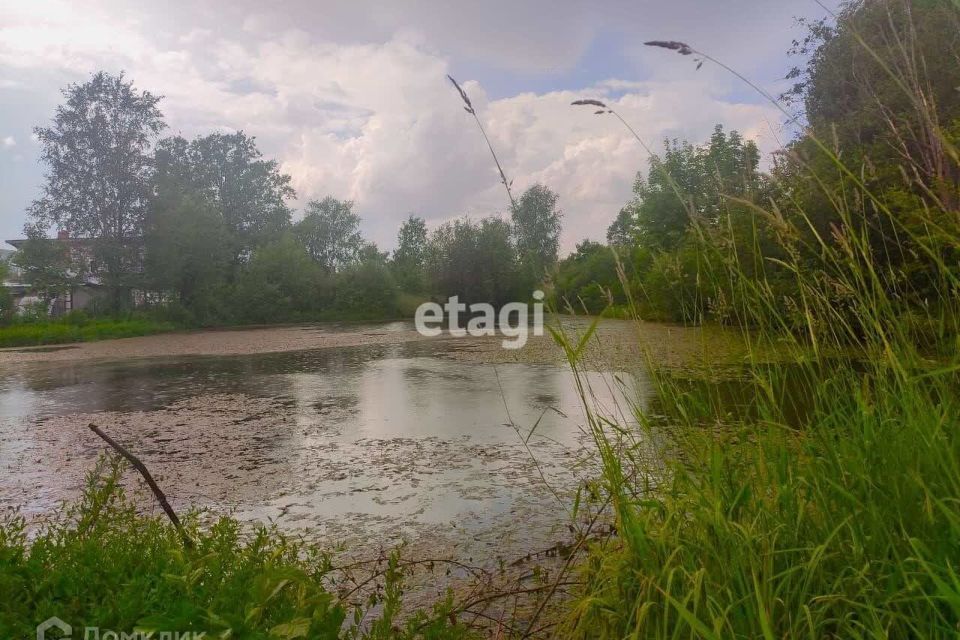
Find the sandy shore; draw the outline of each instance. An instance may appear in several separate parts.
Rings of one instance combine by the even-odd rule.
[[[393,325],[359,325],[351,329],[319,325],[290,326],[206,330],[160,334],[156,335],[53,346],[11,348],[0,350],[0,365],[25,362],[46,362],[103,359],[117,360],[145,357],[168,357],[197,355],[226,356],[377,344],[393,344],[425,339],[412,329]]]
[[[565,354],[550,335],[531,336],[522,349],[504,349],[499,338],[449,337],[427,338],[417,333],[409,321],[375,325],[306,325],[204,330],[64,345],[0,349],[0,366],[24,363],[48,363],[91,360],[120,360],[156,357],[248,355],[330,348],[397,344],[422,341],[442,341],[444,355],[463,361],[483,363],[518,362],[540,364],[565,364]],[[736,360],[742,349],[742,343],[735,331],[714,327],[697,328],[655,323],[641,323],[618,320],[601,320],[585,354],[587,368],[598,370],[631,370],[644,365],[648,360],[655,365],[673,369],[699,366],[704,363]],[[590,319],[563,317],[562,321],[571,340],[576,340],[589,324]]]

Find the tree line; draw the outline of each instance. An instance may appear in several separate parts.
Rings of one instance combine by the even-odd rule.
[[[497,306],[513,300],[525,300],[556,265],[562,216],[556,194],[541,184],[532,185],[511,208],[509,219],[494,215],[481,219],[459,218],[428,231],[424,218],[411,214],[400,226],[396,250],[386,253],[362,236],[354,202],[329,196],[307,202],[298,217],[291,205],[297,194],[275,160],[264,159],[253,137],[242,131],[203,135],[189,140],[180,135],[161,137],[166,128],[158,96],[139,90],[122,75],[97,72],[86,82],[69,86],[50,126],[35,128],[47,172],[42,194],[28,209],[27,240],[13,258],[37,292],[49,300],[80,282],[96,282],[103,291],[98,311],[116,314],[138,303],[193,324],[291,321],[330,318],[383,318],[412,313],[415,305],[425,299],[458,296],[465,302],[489,302]],[[84,252],[69,251],[66,243],[48,237],[53,229],[67,232],[74,243],[83,242]]]
[[[635,180],[633,193],[608,230],[606,242],[583,241],[570,256],[557,260],[561,215],[556,192],[536,184],[510,203],[509,217],[459,218],[428,231],[424,219],[412,215],[400,226],[396,249],[388,254],[363,238],[353,203],[331,197],[308,202],[298,217],[290,206],[296,194],[275,161],[262,158],[254,139],[242,132],[160,138],[165,127],[157,96],[136,90],[124,77],[97,72],[89,82],[69,87],[50,127],[36,129],[48,173],[43,195],[30,207],[29,239],[16,258],[37,288],[52,294],[87,268],[110,290],[111,309],[130,303],[129,291],[145,291],[147,303],[177,311],[196,323],[263,322],[330,317],[386,317],[407,313],[420,300],[458,295],[465,303],[527,300],[534,288],[544,286],[555,309],[579,312],[625,314],[635,309],[648,319],[756,323],[761,307],[796,328],[808,322],[810,293],[825,294],[839,322],[855,314],[853,265],[876,264],[869,286],[897,305],[905,318],[959,294],[957,239],[960,235],[960,76],[957,14],[949,1],[870,0],[846,3],[834,19],[811,22],[791,51],[803,61],[787,75],[792,85],[775,103],[802,131],[774,155],[764,171],[756,144],[719,125],[702,145],[669,139]],[[45,236],[53,226],[91,240],[95,258],[82,268],[68,263],[58,244]],[[821,268],[826,255],[843,257],[851,272],[831,272]]]

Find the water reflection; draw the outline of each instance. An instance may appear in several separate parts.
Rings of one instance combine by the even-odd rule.
[[[64,362],[30,365],[0,373],[0,503],[42,511],[75,492],[82,474],[103,448],[83,427],[92,419],[104,424],[113,435],[163,470],[169,491],[182,506],[194,502],[256,520],[273,519],[285,526],[335,535],[451,524],[478,531],[502,517],[524,528],[527,536],[548,535],[564,518],[540,478],[541,471],[559,489],[573,489],[590,446],[582,431],[583,409],[570,371],[553,365],[467,363],[447,357],[443,340],[248,356],[143,359],[121,362]],[[644,381],[624,376],[592,374],[588,381],[599,405],[627,414],[632,401],[645,402],[650,392]],[[538,425],[530,443],[540,469],[535,468],[520,438]]]
[[[318,413],[333,424],[349,417],[353,433],[373,437],[480,434],[509,421],[508,411],[517,424],[533,424],[547,406],[567,415],[581,416],[580,401],[567,368],[550,365],[504,364],[474,364],[443,358],[443,345],[416,343],[225,357],[154,358],[105,363],[75,362],[40,363],[0,372],[0,418],[62,415],[111,411],[152,411],[196,395],[219,393],[240,393],[257,397],[292,398],[301,413]],[[645,402],[650,390],[632,377],[618,376],[626,385],[629,399]],[[600,401],[611,401],[620,383],[611,378],[593,386]],[[549,411],[540,426],[552,427],[565,422],[558,412]]]

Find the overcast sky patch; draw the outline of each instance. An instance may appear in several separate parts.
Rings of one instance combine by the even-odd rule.
[[[445,78],[448,72],[464,83],[518,191],[538,181],[559,192],[565,216],[562,250],[585,238],[602,239],[607,226],[630,196],[635,173],[647,166],[644,152],[616,121],[568,106],[574,98],[597,97],[611,100],[647,141],[657,148],[665,137],[703,141],[717,122],[739,130],[770,152],[788,135],[778,111],[721,70],[707,66],[697,72],[690,60],[638,44],[653,38],[685,39],[736,66],[767,88],[776,89],[792,63],[784,53],[798,33],[793,17],[824,13],[815,3],[752,0],[647,2],[617,1],[600,5],[583,2],[342,2],[293,2],[275,6],[256,2],[170,2],[152,5],[106,0],[81,3],[51,0],[28,2],[0,1],[0,121],[10,133],[0,141],[5,148],[31,136],[32,127],[49,123],[65,84],[84,81],[95,70],[125,71],[138,87],[160,95],[170,132],[192,137],[216,130],[242,130],[256,136],[263,154],[277,159],[299,193],[295,207],[325,195],[354,200],[366,235],[384,248],[392,248],[400,221],[412,212],[424,216],[431,226],[459,216],[502,213],[507,205],[485,145]],[[39,195],[44,176],[37,144],[17,147],[26,162],[0,155],[0,231],[6,239],[20,235],[28,204]]]

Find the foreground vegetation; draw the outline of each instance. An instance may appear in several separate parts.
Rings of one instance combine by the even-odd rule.
[[[75,638],[88,626],[121,635],[202,632],[213,638],[359,638],[372,639],[403,638],[463,639],[471,637],[458,623],[449,621],[442,603],[432,611],[408,612],[402,622],[397,617],[402,587],[402,574],[393,555],[380,589],[372,589],[362,606],[348,603],[330,590],[334,569],[329,558],[315,548],[268,528],[242,532],[238,522],[225,517],[202,529],[193,514],[184,525],[192,544],[185,546],[178,532],[167,520],[138,514],[119,484],[121,463],[104,461],[89,477],[83,498],[28,542],[22,519],[7,517],[0,526],[0,636],[6,638],[34,637],[37,624],[54,615],[73,625]]]
[[[956,360],[932,363],[905,346],[903,330],[884,318],[890,352],[877,340],[872,358],[847,360],[809,355],[806,345],[790,345],[798,364],[789,366],[752,357],[741,372],[751,405],[737,408],[708,384],[693,387],[661,375],[658,406],[666,410],[666,419],[643,416],[647,437],[632,435],[608,415],[590,415],[590,423],[605,466],[604,482],[614,504],[617,536],[593,545],[580,569],[585,588],[570,610],[562,638],[953,637],[960,621],[960,584],[955,573],[960,557],[960,412]],[[659,451],[665,468],[650,467],[649,441],[666,442]],[[769,337],[752,335],[758,343]]]
[[[701,316],[720,312],[739,326],[752,349],[738,374],[750,392],[744,405],[725,403],[714,385],[690,385],[658,373],[659,417],[639,412],[649,437],[637,436],[606,415],[589,415],[616,518],[617,536],[593,545],[581,569],[586,586],[567,617],[562,637],[585,638],[955,638],[960,620],[960,375],[960,343],[957,331],[960,295],[960,156],[957,151],[960,118],[958,25],[960,12],[954,3],[879,0],[848,4],[834,24],[816,23],[806,44],[812,55],[809,66],[797,72],[811,130],[788,148],[771,180],[767,200],[707,191],[706,200],[722,203],[713,216],[701,216],[702,191],[689,200],[671,172],[656,179],[675,193],[687,221],[675,274],[687,274],[692,293],[685,310]],[[665,473],[651,479],[646,452],[653,437],[662,444]],[[654,42],[655,46],[713,61],[684,43]],[[763,355],[773,349],[792,356],[774,363]],[[632,272],[622,269],[628,305]],[[578,370],[578,350],[570,348],[570,362]],[[640,236],[649,231],[640,215]],[[559,336],[567,345],[577,336]]]

